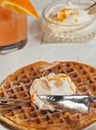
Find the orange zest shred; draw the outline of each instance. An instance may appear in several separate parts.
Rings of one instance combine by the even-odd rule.
[[[34,102],[35,100],[34,95],[31,95],[31,101]]]
[[[61,22],[62,22],[68,18],[68,17],[72,16],[75,12],[75,10],[71,8],[67,8],[60,10],[57,14],[53,15],[51,15],[51,18],[56,21]]]
[[[34,102],[35,100],[35,99],[34,95],[37,94],[38,90],[39,89],[36,89],[31,96],[31,101]]]
[[[73,20],[76,22],[78,22],[78,19]]]
[[[61,79],[59,78],[64,78],[64,79],[68,77],[66,75],[62,75],[59,77],[54,77],[52,78],[46,77],[48,81],[55,80],[59,81]]]
[[[54,80],[53,81],[57,80],[57,81],[61,79],[55,77],[53,78],[49,78],[47,77],[48,82],[49,81],[50,81]]]
[[[33,6],[29,0],[0,0],[0,6],[7,9],[18,12],[22,14],[31,15],[35,18],[38,19],[39,17],[36,11]]]
[[[75,91],[68,78],[67,79],[68,83],[69,82],[71,90],[74,92]]]

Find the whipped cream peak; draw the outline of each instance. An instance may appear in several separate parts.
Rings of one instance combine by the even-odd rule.
[[[38,99],[38,95],[72,95],[76,93],[76,88],[75,84],[74,84],[69,76],[65,74],[59,73],[61,74],[50,73],[50,74],[44,77],[42,77],[39,79],[34,80],[34,81],[31,86],[30,89],[30,93],[33,104],[34,103],[41,109],[49,109],[53,110],[52,107],[53,106],[51,106],[47,103],[46,103],[39,98]]]

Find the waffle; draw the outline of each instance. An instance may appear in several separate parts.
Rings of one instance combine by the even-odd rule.
[[[0,97],[12,98],[17,99],[30,100],[30,95],[29,93],[30,87],[32,83],[36,78],[40,78],[41,76],[45,76],[49,74],[50,72],[59,73],[64,73],[68,74],[76,85],[77,89],[77,94],[81,94],[84,95],[89,94],[93,96],[96,96],[96,69],[88,65],[82,64],[83,63],[69,62],[59,62],[53,66],[50,66],[50,64],[46,62],[37,62],[35,63],[21,68],[7,77],[0,86]],[[78,112],[70,111],[66,109],[62,112],[54,111],[54,112],[47,110],[39,110],[37,106],[30,101],[29,102],[28,104],[24,105],[17,109],[13,109],[0,116],[0,120],[9,126],[6,127],[12,126],[11,127],[12,130],[14,129],[19,130],[17,129],[26,130],[81,130],[86,127],[87,127],[95,122],[96,122],[96,104],[92,103],[90,107],[90,110],[88,114],[83,114]]]

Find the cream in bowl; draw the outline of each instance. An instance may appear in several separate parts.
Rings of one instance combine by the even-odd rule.
[[[86,10],[84,10],[94,2],[90,1],[87,1],[87,3],[83,3],[82,0],[79,4],[76,0],[72,2],[68,2],[67,0],[63,0],[59,1],[53,2],[46,7],[45,8],[43,11],[43,15],[42,22],[41,27],[42,25],[42,29],[45,35],[45,42],[86,42],[93,38],[96,34],[96,15],[95,13],[89,14],[90,13]]]

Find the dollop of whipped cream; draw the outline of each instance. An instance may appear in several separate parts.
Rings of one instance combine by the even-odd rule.
[[[60,74],[51,73],[45,77],[42,77],[39,79],[34,80],[30,88],[30,93],[32,102],[36,104],[37,105],[39,109],[45,109],[54,110],[53,106],[49,104],[50,103],[44,101],[40,99],[38,95],[72,95],[76,93],[76,88],[75,84],[74,84],[69,76],[65,74],[60,73]]]
[[[64,25],[80,24],[81,24],[88,21],[92,19],[92,15],[88,14],[88,11],[84,10],[81,6],[70,3],[71,4],[66,5],[60,4],[59,6],[59,4],[51,8],[47,14],[46,13],[46,17],[50,20],[56,22],[54,23],[58,23]]]

